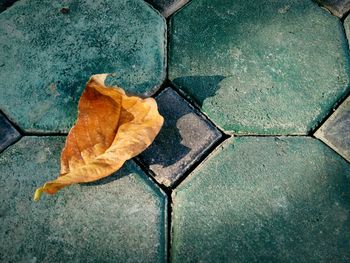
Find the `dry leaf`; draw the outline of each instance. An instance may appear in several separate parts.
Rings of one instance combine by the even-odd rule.
[[[111,174],[121,168],[125,161],[139,154],[147,148],[153,141],[160,130],[164,120],[158,111],[156,101],[152,98],[143,99],[133,96],[127,96],[121,88],[107,87],[103,84],[108,74],[99,74],[91,77],[80,99],[78,109],[78,118],[76,123],[72,128],[67,136],[65,146],[61,155],[61,172],[59,177],[55,180],[48,182],[42,187],[37,189],[34,196],[34,200],[39,200],[42,192],[53,194],[64,187],[72,184],[95,181]]]

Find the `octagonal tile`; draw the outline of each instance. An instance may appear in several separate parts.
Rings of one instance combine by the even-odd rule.
[[[170,23],[169,78],[195,100],[215,123],[227,130],[242,134],[309,134],[328,113],[336,102],[348,91],[349,54],[341,22],[336,18],[311,1],[295,0],[279,1],[234,1],[204,0],[202,1],[192,1],[172,17]]]
[[[0,91],[0,109],[18,124],[22,128],[28,131],[67,131],[76,119],[77,103],[81,93],[90,76],[97,73],[115,73],[115,77],[109,79],[109,84],[115,84],[125,88],[128,92],[150,94],[160,85],[165,77],[165,38],[166,24],[164,18],[141,0],[111,1],[112,0],[86,1],[78,1],[68,0],[63,2],[23,0],[18,2],[0,15],[0,50],[0,78],[1,82]]]
[[[7,9],[9,7],[13,5],[17,0],[0,0],[0,13]]]
[[[172,252],[172,262],[340,262],[349,262],[350,258],[350,183],[350,164],[321,142],[315,139],[304,137],[240,137],[227,143],[198,168],[176,189],[173,197]]]
[[[69,186],[52,196],[44,195],[39,203],[32,201],[34,190],[48,180],[55,178],[59,171],[59,156],[64,143],[64,137],[24,137],[18,142],[4,151],[0,156],[0,197],[1,202],[0,217],[1,230],[0,235],[0,262],[166,262],[166,234],[167,222],[166,218],[167,198],[132,161],[127,162],[121,170],[111,176],[93,183]]]

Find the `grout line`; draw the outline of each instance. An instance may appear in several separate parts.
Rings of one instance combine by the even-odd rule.
[[[5,10],[0,11],[0,13],[1,13],[7,10],[8,9],[14,4],[20,0],[11,0],[13,1],[8,1],[8,3],[5,2],[4,7],[3,5],[4,9]]]
[[[184,4],[183,2],[180,7],[175,8],[175,11],[173,8],[173,11],[169,14],[167,14],[166,18],[169,19],[173,16],[178,12],[180,11],[186,6],[190,4],[191,0],[186,0]]]
[[[169,54],[170,44],[169,46],[170,40],[170,19],[166,18],[166,35],[163,37],[165,37],[166,45],[166,52],[165,56],[166,64],[166,74],[165,79],[168,80],[169,72]]]
[[[312,135],[319,129],[323,126],[323,125],[330,117],[350,95],[350,90],[349,86],[350,84],[348,83],[345,91],[335,103],[332,108],[324,117],[315,127],[315,128],[310,131],[311,135]],[[349,44],[349,39],[346,33],[344,25],[344,21],[340,18],[341,24],[342,35],[343,37],[343,41],[345,45],[344,50],[345,48],[347,54],[345,54],[348,58],[348,63],[350,63],[350,56],[349,51],[350,53]],[[347,68],[348,72],[350,69],[348,68]],[[349,77],[350,79],[350,73],[349,75],[348,79]],[[350,10],[347,12],[350,13]]]
[[[150,170],[136,157],[132,158],[132,159],[150,178],[160,189],[168,195],[171,195],[172,191],[172,189],[165,186],[159,183],[155,178],[155,174]]]
[[[344,13],[341,18],[339,18],[342,23],[344,23],[345,19],[347,18],[350,13],[350,9]]]
[[[206,160],[208,156],[215,151],[228,139],[233,137],[222,132],[222,137],[218,140],[201,155],[191,166],[183,175],[182,177],[181,177],[171,185],[171,189],[174,190],[195,170],[198,166],[202,164],[204,160]]]
[[[163,88],[169,87],[173,89],[178,95],[192,107],[201,114],[201,118],[202,117],[214,127],[222,133],[222,135],[231,136],[231,134],[230,134],[223,129],[217,125],[216,126],[215,122],[210,119],[208,115],[206,115],[196,103],[185,93],[175,85],[169,80],[167,78],[167,86]]]
[[[232,132],[226,130],[219,126],[203,111],[202,110],[201,106],[190,96],[178,86],[174,83],[169,80],[170,84],[170,87],[174,89],[177,93],[195,109],[199,111],[205,119],[209,122],[215,127],[223,133],[231,136],[233,135]]]
[[[171,84],[169,80],[167,79],[165,79],[163,83],[162,83],[158,89],[151,97],[155,98],[156,97],[161,93],[167,88],[170,87]]]
[[[333,7],[328,5],[328,6],[321,3],[315,0],[311,1],[315,4],[321,9],[327,12],[331,15],[341,20],[342,22],[350,12],[350,10],[341,15],[341,17],[337,15],[330,10],[334,8]],[[338,13],[337,10],[336,13]]]
[[[4,152],[6,149],[20,141],[23,137],[21,134],[20,136],[19,136],[12,141],[9,145],[4,148],[5,149],[0,150],[0,154]]]
[[[132,159],[140,168],[149,178],[152,182],[166,194],[167,198],[167,222],[166,235],[167,239],[166,249],[167,253],[166,258],[168,263],[170,262],[171,241],[172,233],[172,203],[173,205],[172,198],[172,189],[165,186],[161,184],[156,181],[154,172],[150,170],[136,157]]]
[[[69,134],[66,132],[60,132],[42,131],[37,131],[39,132],[32,131],[28,131],[28,132],[24,130],[17,124],[14,121],[10,120],[8,116],[1,110],[0,111],[0,112],[5,118],[17,131],[20,135],[21,137],[26,136],[66,136]]]
[[[339,154],[337,150],[332,147],[322,140],[314,136],[310,136],[313,138],[319,141],[326,146],[328,146],[326,147],[332,150],[330,151],[332,151],[339,156],[345,161],[350,164],[350,161],[344,158],[345,157],[340,154],[340,152]]]
[[[347,98],[349,95],[350,97],[350,90],[346,92],[345,92],[333,106],[332,108],[322,119],[310,132],[310,136],[313,136],[314,133],[321,128],[324,124],[334,113],[342,104]]]
[[[232,136],[237,137],[309,137],[312,135],[306,134],[232,134]]]
[[[159,85],[157,90],[153,93],[157,93],[159,89],[161,89],[164,83],[168,78],[168,41],[169,38],[168,37],[169,33],[168,22],[166,18],[161,14],[160,14],[163,18],[165,22],[165,31],[163,36],[164,38],[164,57],[163,61],[164,65],[163,78],[163,83]]]
[[[69,133],[53,132],[24,132],[23,136],[27,136],[30,137],[34,136],[41,137],[45,137],[49,136],[54,137],[61,137],[69,135],[67,134]]]

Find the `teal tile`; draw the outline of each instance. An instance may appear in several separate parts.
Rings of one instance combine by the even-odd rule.
[[[220,140],[222,136],[221,132],[211,123],[196,109],[171,88],[167,88],[156,96],[159,112],[164,118],[164,123],[162,128],[156,138],[150,146],[137,157],[144,167],[152,171],[155,180],[159,183],[171,188],[182,179],[191,168],[203,158]]]
[[[336,151],[346,159],[350,162],[350,97],[348,97],[321,127],[316,131],[315,136],[320,139]]]
[[[34,189],[48,180],[56,177],[59,171],[59,158],[65,137],[24,137],[19,142],[5,150],[0,156],[0,197],[1,202],[0,217],[1,229],[0,234],[0,262],[166,262],[166,235],[167,221],[166,216],[167,202],[166,197],[131,160],[120,171],[111,176],[94,183],[75,185],[66,188],[52,196],[43,195],[41,202],[32,202]]]
[[[341,18],[342,17],[350,10],[350,1],[348,0],[316,0],[320,5],[326,8],[333,14]]]
[[[350,164],[321,142],[315,139],[304,137],[240,137],[229,141],[206,161],[177,188],[173,196],[172,239],[172,262],[350,262]]]
[[[69,0],[62,2],[43,0],[24,0],[18,2],[4,12],[0,13],[0,51],[0,82],[0,109],[18,124],[22,128],[28,131],[42,131],[67,132],[76,119],[77,103],[86,83],[91,75],[98,73],[113,73],[117,75],[109,80],[109,84],[119,85],[131,93],[150,94],[155,91],[165,78],[165,40],[166,24],[163,17],[142,0],[136,0],[114,1],[110,0],[92,1],[77,1]]]
[[[217,124],[226,130],[241,134],[265,134],[282,135],[309,134],[328,113],[336,102],[348,91],[349,73],[348,49],[340,20],[327,12],[311,1],[295,0],[232,1],[205,0],[201,1],[192,1],[172,17],[170,22],[169,57],[169,78],[202,107],[203,111]]]

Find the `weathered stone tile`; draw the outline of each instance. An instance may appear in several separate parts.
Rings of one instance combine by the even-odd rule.
[[[147,167],[154,172],[156,181],[166,186],[171,186],[186,173],[191,166],[203,156],[203,154],[221,138],[221,134],[219,130],[204,118],[202,114],[195,109],[171,88],[167,88],[156,97],[160,114],[165,118],[165,123],[156,139],[148,149],[140,155],[139,160]]]
[[[72,1],[24,0],[16,3],[10,8],[0,14],[0,51],[0,78],[1,82],[0,91],[0,108],[14,120],[22,128],[28,131],[68,131],[76,117],[77,103],[83,89],[90,76],[97,73],[113,73],[117,75],[109,80],[109,84],[117,84],[132,93],[151,93],[161,84],[165,77],[165,38],[166,26],[165,19],[142,0],[128,0],[124,1],[104,0]]]
[[[350,262],[350,245],[350,164],[318,140],[304,137],[240,137],[229,142],[207,160],[177,188],[173,197],[173,217],[172,262],[340,262]]]
[[[20,134],[11,124],[1,112],[0,114],[0,152],[20,138]]]
[[[99,181],[93,183],[70,186],[53,196],[43,195],[41,202],[32,202],[34,189],[50,179],[55,178],[59,171],[59,162],[60,152],[64,143],[64,137],[24,137],[19,142],[5,150],[0,156],[0,194],[1,198],[0,219],[1,226],[0,237],[0,262],[160,262],[166,262],[166,233],[167,223],[166,216],[167,202],[166,197],[131,160],[118,173]]]
[[[315,2],[302,0],[274,1],[265,0],[261,1],[232,1],[205,0],[201,1],[192,1],[170,18],[169,78],[195,100],[215,123],[226,130],[241,134],[309,134],[327,114],[337,101],[348,91],[349,53],[340,20],[321,8]]]
[[[340,17],[340,18],[350,10],[350,1],[348,0],[317,0],[315,1],[326,8],[333,14],[336,16]]]
[[[346,159],[350,162],[350,97],[348,97],[322,126],[316,131],[315,136],[320,139],[336,151]]]
[[[170,16],[172,14],[182,7],[183,6],[191,0],[144,0],[147,2],[151,4],[157,9],[166,17]]]

